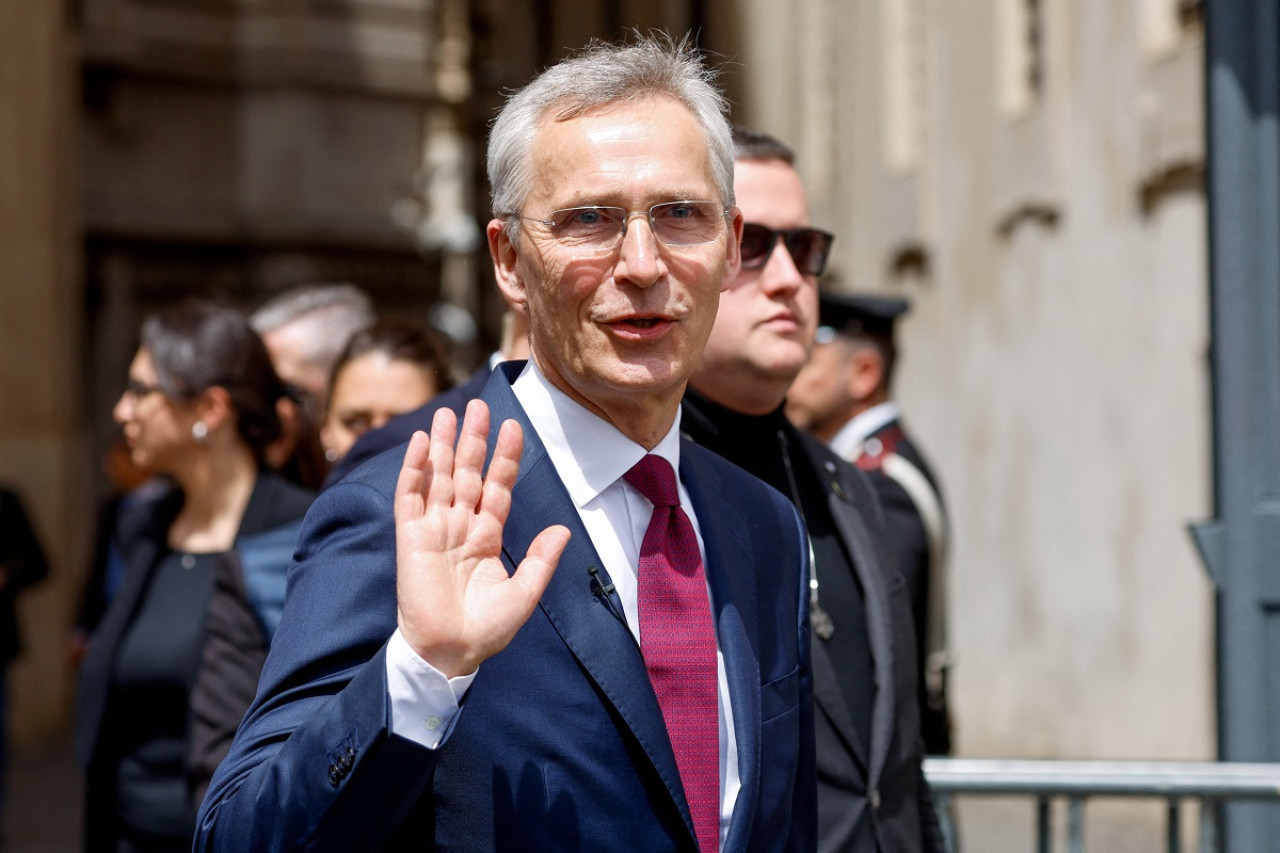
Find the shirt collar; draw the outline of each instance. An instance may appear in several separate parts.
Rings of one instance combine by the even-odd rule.
[[[832,439],[830,445],[837,454],[846,459],[855,459],[861,452],[861,448],[867,437],[876,432],[899,417],[899,410],[895,402],[887,401],[876,405],[860,413],[846,423]]]
[[[662,456],[678,473],[680,457],[679,430],[681,414],[678,407],[672,427],[652,451],[647,451],[608,422],[588,410],[550,383],[530,359],[512,387],[576,506],[584,507],[617,481],[647,453]]]

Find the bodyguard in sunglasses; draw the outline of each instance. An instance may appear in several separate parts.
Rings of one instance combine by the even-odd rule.
[[[684,397],[682,427],[688,436],[766,481],[792,500],[808,526],[813,558],[810,588],[820,852],[909,853],[943,851],[942,839],[923,774],[914,632],[908,590],[888,548],[881,514],[867,477],[808,434],[793,427],[783,414],[784,397],[812,348],[818,320],[817,278],[825,268],[833,236],[812,226],[806,194],[787,146],[760,132],[735,127],[735,194],[744,218],[740,271],[722,295],[712,334]]]

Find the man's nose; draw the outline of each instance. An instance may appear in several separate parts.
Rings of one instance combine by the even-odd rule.
[[[778,234],[765,264],[761,271],[760,281],[767,292],[785,292],[797,290],[806,283],[805,278],[799,271],[782,234]]]
[[[623,223],[623,233],[618,264],[617,274],[643,287],[655,282],[661,274],[662,261],[659,241],[645,212],[631,212]],[[632,219],[640,220],[632,225]]]

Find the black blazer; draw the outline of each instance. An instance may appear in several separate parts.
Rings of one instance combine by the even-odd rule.
[[[111,673],[119,644],[131,624],[164,550],[168,530],[181,508],[184,496],[176,487],[133,509],[120,520],[119,540],[126,564],[125,578],[93,636],[79,676],[74,731],[77,758],[86,772],[84,849],[88,851],[115,851],[113,768],[102,765],[115,752],[113,743],[103,736],[103,723],[111,690]],[[237,538],[271,530],[303,517],[313,498],[314,494],[265,471],[259,473],[237,533]],[[236,560],[232,550],[220,562]],[[215,576],[228,567],[215,567]]]
[[[7,581],[0,588],[0,668],[11,661],[21,650],[15,607],[18,592],[46,577],[48,570],[47,562],[18,495],[6,489],[0,489],[0,563],[7,575]]]

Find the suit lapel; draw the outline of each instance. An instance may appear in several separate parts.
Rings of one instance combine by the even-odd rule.
[[[610,580],[575,507],[537,435],[509,386],[519,370],[507,377],[506,370],[517,367],[508,363],[495,373],[482,397],[491,409],[490,453],[500,425],[506,418],[518,421],[524,432],[524,445],[518,478],[512,494],[512,508],[504,530],[504,551],[511,567],[517,565],[536,536],[550,524],[565,524],[572,536],[539,606],[590,678],[609,699],[636,738],[682,814],[693,838],[692,822],[668,733],[637,643],[622,618],[615,616],[596,591],[588,568],[596,567],[604,584]]]
[[[706,452],[683,439],[681,454],[681,479],[689,493],[706,550],[706,566],[719,647],[722,652],[731,701],[738,758],[738,771],[741,784],[724,850],[744,849],[755,818],[761,771],[761,705],[756,574],[748,568],[755,564],[748,543],[730,532],[744,529],[747,523],[738,504],[724,499],[717,471],[703,463],[699,454]]]

